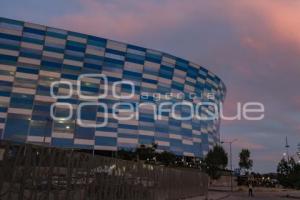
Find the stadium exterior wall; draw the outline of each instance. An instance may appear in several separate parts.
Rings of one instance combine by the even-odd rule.
[[[2,140],[9,140],[57,147],[104,150],[114,151],[124,148],[135,148],[139,145],[157,143],[159,151],[170,151],[178,155],[202,157],[212,146],[219,142],[219,134],[220,120],[201,120],[193,118],[188,120],[182,120],[174,119],[169,112],[163,112],[161,120],[155,119],[153,112],[146,107],[138,107],[142,103],[148,103],[154,105],[169,101],[173,104],[184,101],[196,105],[200,100],[206,99],[210,102],[219,103],[224,101],[226,90],[224,83],[217,76],[198,64],[159,51],[80,33],[4,18],[0,18],[0,136]],[[106,127],[85,127],[78,124],[76,112],[80,104],[87,102],[105,103],[108,107]],[[97,104],[83,107],[80,116],[83,122],[94,124],[105,121],[105,110]],[[113,104],[122,102],[132,104],[139,119],[121,120],[112,117]],[[100,75],[107,77],[108,95],[104,97],[90,100],[78,96],[78,89],[83,95],[96,96],[105,92],[104,81]],[[50,115],[51,105],[58,103],[53,107],[54,115],[62,118],[69,114],[68,105],[72,107],[73,114],[69,120],[56,120]],[[113,85],[120,95],[126,96],[134,90],[133,98],[128,99],[117,98],[111,94]],[[179,106],[176,112],[183,116],[189,114],[187,108]],[[208,98],[207,94],[213,93],[214,98]],[[80,88],[77,84],[79,78],[81,82]],[[134,86],[130,85],[125,81],[130,81]],[[201,107],[200,114],[205,114]],[[122,84],[114,85],[118,81]]]

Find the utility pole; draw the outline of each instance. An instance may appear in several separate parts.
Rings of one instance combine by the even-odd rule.
[[[230,176],[231,188],[231,192],[233,192],[233,169],[232,154],[232,144],[238,140],[236,139],[229,141],[221,141],[221,144],[228,143],[230,148]]]
[[[297,146],[297,154],[296,152],[298,159],[298,163],[300,163],[300,142]]]

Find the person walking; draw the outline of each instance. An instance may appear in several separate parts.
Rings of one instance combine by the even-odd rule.
[[[248,191],[249,197],[253,197],[253,186],[252,182],[249,182],[248,187],[248,189],[249,193]]]

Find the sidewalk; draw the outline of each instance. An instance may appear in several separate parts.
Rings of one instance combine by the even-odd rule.
[[[230,192],[223,192],[213,191],[209,191],[208,197],[207,199],[210,200],[220,200],[228,198],[230,196]],[[206,198],[205,196],[200,196],[202,197],[197,197],[186,199],[184,200],[206,200]]]
[[[294,199],[300,199],[300,190],[289,189],[275,188],[270,188],[256,187],[255,189],[254,187],[254,192],[267,193],[272,193],[279,197],[283,198]],[[243,191],[246,192],[247,190],[247,188],[245,187],[241,187],[240,186],[239,191]]]
[[[279,195],[284,198],[295,199],[300,199],[300,191],[298,190],[299,191],[295,190],[289,190],[282,192],[283,194]]]

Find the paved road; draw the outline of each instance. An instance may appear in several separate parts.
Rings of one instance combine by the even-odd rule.
[[[211,191],[210,190],[208,199],[211,200],[222,200],[220,199],[229,200],[245,200],[243,199],[250,200],[284,200],[300,199],[300,191],[279,191],[275,192],[269,191],[263,191],[258,192],[258,191],[254,193],[254,197],[248,197],[248,193],[246,192],[236,192],[232,193],[226,192],[215,192]],[[205,197],[201,196],[203,197],[196,197],[188,199],[186,200],[205,200]],[[293,196],[294,197],[299,197],[297,198],[286,198],[286,195],[289,194]]]
[[[248,197],[248,194],[246,193],[236,193],[232,194],[229,198],[226,198],[226,200],[238,200],[242,199],[255,200],[275,200],[284,199],[288,200],[288,198],[286,198],[282,197],[286,194],[280,193],[272,193],[262,192],[258,192],[254,194],[254,197]]]
[[[286,198],[286,192],[256,192],[253,197],[248,197],[248,194],[244,192],[239,192],[241,193],[234,193],[228,198],[225,199],[230,200],[238,200],[242,199],[265,200],[273,200],[284,199],[288,200],[291,198]],[[292,193],[291,195],[293,195]],[[298,197],[300,196],[296,196]],[[296,198],[298,199],[300,198]]]

